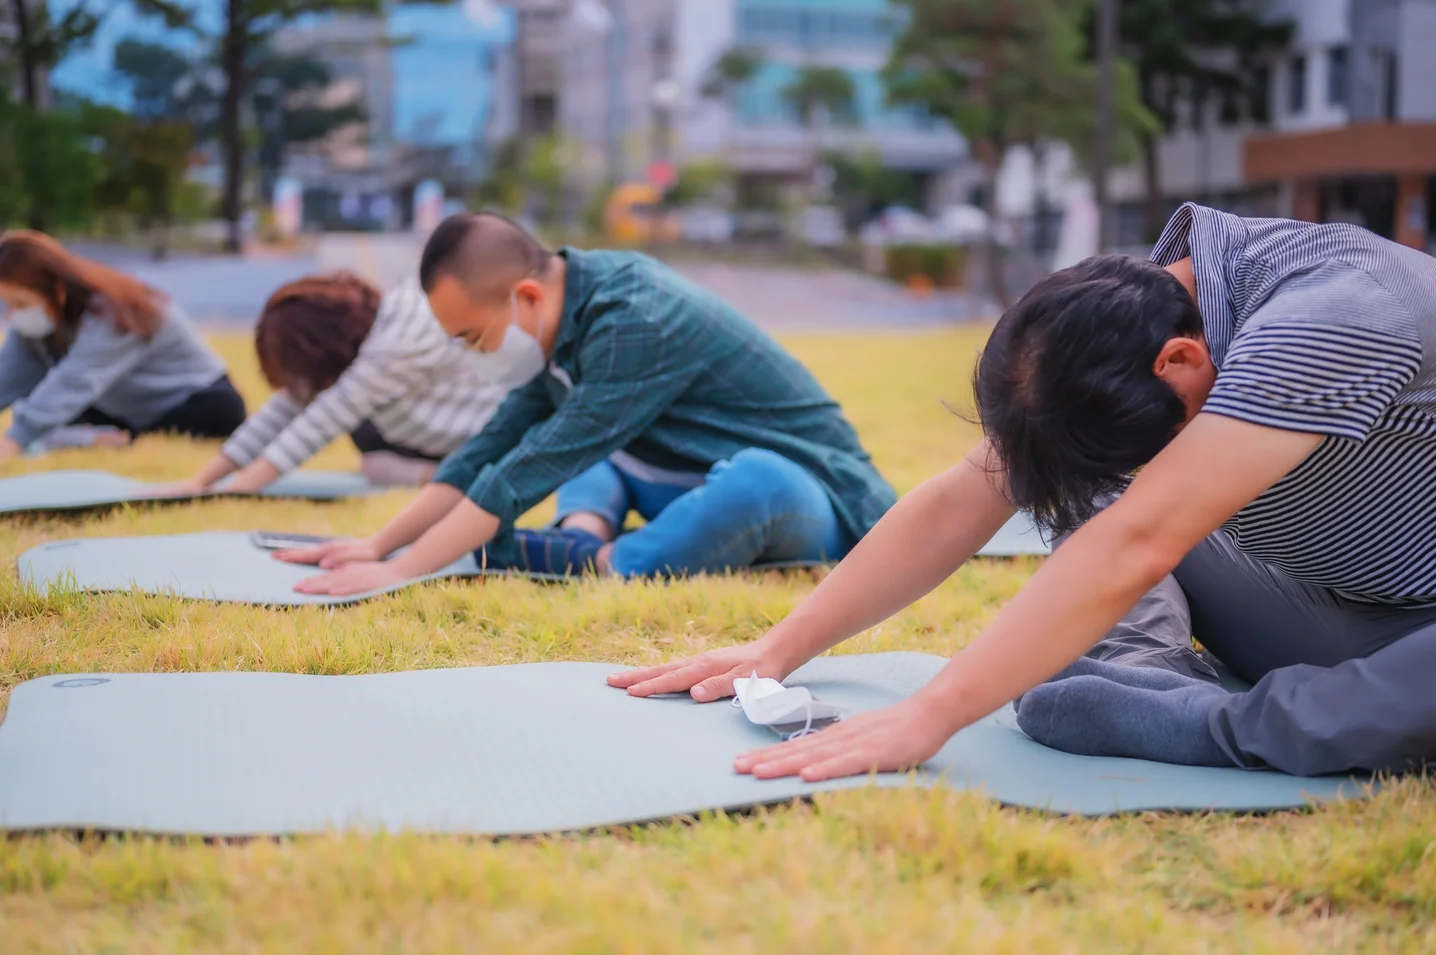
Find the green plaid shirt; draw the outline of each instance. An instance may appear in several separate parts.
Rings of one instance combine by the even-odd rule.
[[[549,370],[508,396],[483,431],[444,461],[433,480],[462,489],[480,508],[500,518],[505,527],[571,479],[620,450],[659,468],[706,473],[714,464],[748,448],[768,449],[802,466],[825,486],[844,529],[855,539],[862,537],[896,500],[896,494],[876,469],[838,406],[802,364],[730,306],[653,259],[636,253],[563,249],[567,264],[564,308]],[[489,549],[501,551],[510,535],[502,532]]]

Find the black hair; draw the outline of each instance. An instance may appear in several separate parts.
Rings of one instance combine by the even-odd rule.
[[[1001,317],[982,352],[973,381],[977,408],[984,431],[1004,465],[1011,503],[1032,512],[1038,524],[1058,534],[1072,531],[1096,512],[1099,498],[1118,491],[1172,439],[1187,414],[1182,400],[1153,370],[1163,344],[1175,337],[1202,338],[1202,321],[1195,301],[1178,279],[1158,265],[1130,256],[1104,255],[1045,277]]]
[[[419,269],[420,284],[429,293],[440,275],[448,274],[459,280],[474,299],[479,300],[506,295],[513,283],[546,270],[553,254],[521,226],[502,215],[487,212],[478,214],[462,213],[445,218],[429,237],[422,254]]]

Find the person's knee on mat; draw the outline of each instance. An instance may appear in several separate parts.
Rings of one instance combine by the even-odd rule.
[[[805,470],[777,453],[763,449],[744,449],[712,468],[704,485],[683,495],[646,527],[616,539],[612,552],[612,572],[628,577],[669,576],[740,569],[768,557],[776,540],[792,546],[792,538],[801,538],[801,552],[780,554],[779,559],[837,558],[842,555],[821,553],[836,521],[825,493]]]

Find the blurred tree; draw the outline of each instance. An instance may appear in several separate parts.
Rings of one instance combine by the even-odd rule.
[[[1096,68],[1085,55],[1080,19],[1088,5],[1065,0],[893,0],[901,10],[902,29],[894,43],[884,75],[892,103],[921,107],[930,115],[947,121],[968,140],[984,172],[984,192],[990,224],[986,252],[990,292],[1004,308],[1009,302],[999,240],[1001,218],[997,200],[997,176],[1003,158],[1014,145],[1051,139],[1070,143],[1078,155],[1085,155],[1094,136]],[[1116,91],[1117,115],[1126,140],[1134,130],[1149,128],[1152,121],[1139,102],[1130,64],[1118,63]]]
[[[112,108],[91,106],[87,109],[86,126],[102,144],[98,156],[100,167],[94,190],[96,201],[108,209],[136,216],[141,227],[152,237],[154,258],[161,259],[167,254],[169,235],[193,150],[193,127],[182,119],[133,115]]]
[[[897,205],[916,208],[922,206],[923,192],[919,178],[905,171],[888,167],[877,149],[871,148],[854,155],[830,151],[823,160],[834,172],[833,190],[836,202],[843,214],[848,229],[855,229],[887,207]]]
[[[486,175],[474,189],[473,202],[480,209],[497,209],[511,216],[518,215],[521,211],[524,199],[524,191],[522,182],[524,149],[523,141],[518,137],[512,137],[502,142],[491,154]]]
[[[533,216],[541,225],[552,228],[562,224],[572,193],[572,173],[579,165],[575,144],[558,135],[549,135],[525,142],[517,137],[505,141],[492,154],[487,175],[474,192],[474,201],[481,208],[496,208],[511,216]]]
[[[145,120],[164,118],[186,121],[194,127],[197,141],[211,137],[216,129],[219,79],[212,65],[197,63],[171,46],[126,37],[117,44],[113,56],[113,70],[129,87],[133,115]]]
[[[1122,0],[1118,24],[1121,51],[1135,66],[1141,101],[1159,122],[1140,136],[1146,196],[1144,229],[1150,242],[1156,240],[1165,220],[1157,145],[1159,137],[1173,128],[1179,101],[1204,102],[1209,95],[1219,97],[1223,121],[1232,121],[1244,116],[1263,122],[1267,118],[1268,98],[1266,64],[1272,55],[1290,43],[1294,27],[1290,21],[1270,17],[1261,0]],[[1095,50],[1095,18],[1090,17],[1087,31]]]
[[[17,161],[27,172],[30,194],[25,215],[31,228],[45,229],[55,201],[69,203],[70,185],[49,178],[59,165],[49,163],[44,150],[60,149],[70,159],[78,158],[71,145],[61,142],[67,133],[78,133],[77,119],[74,115],[49,121],[44,116],[44,77],[72,52],[86,45],[95,34],[104,16],[122,5],[121,0],[100,0],[95,3],[79,0],[56,19],[47,0],[3,0],[8,7],[13,28],[0,37],[0,56],[13,65],[19,81],[20,99],[6,108],[6,117],[16,125],[13,147],[18,151]],[[128,0],[131,7],[143,15],[162,17],[172,28],[188,23],[188,11],[174,0]],[[63,214],[73,213],[72,202]]]
[[[243,118],[245,102],[252,97],[262,78],[255,70],[256,52],[264,49],[277,31],[301,16],[328,13],[350,13],[378,15],[389,5],[389,0],[224,0],[224,25],[218,37],[214,38],[223,83],[220,93],[219,134],[224,160],[224,181],[221,204],[223,217],[229,224],[227,247],[237,251],[241,243],[240,225],[247,146]],[[448,4],[451,0],[391,0],[398,3]],[[260,96],[268,96],[272,90],[267,88]],[[311,114],[305,122],[316,118]]]
[[[676,181],[667,194],[666,202],[676,207],[681,207],[712,200],[718,197],[720,193],[731,190],[733,175],[731,167],[721,159],[704,159],[687,162],[679,171]]]
[[[736,110],[733,101],[744,86],[754,78],[762,67],[764,61],[762,52],[756,48],[739,46],[727,49],[712,65],[701,88],[702,95],[708,99],[724,99]]]
[[[14,102],[0,91],[0,194],[0,223],[22,221],[34,227],[83,226],[93,206],[93,188],[98,167],[90,136],[77,109],[69,105],[40,113],[24,102]]]
[[[268,197],[280,171],[287,146],[318,141],[340,127],[365,120],[365,110],[357,98],[335,104],[320,97],[331,85],[331,69],[321,61],[306,55],[279,54],[267,43],[251,47],[248,54],[246,104],[258,127],[256,156],[263,196]],[[212,58],[192,60],[169,46],[128,38],[116,46],[114,70],[129,83],[136,116],[151,121],[166,118],[190,125],[195,142],[211,141],[221,135],[225,79]]]
[[[816,193],[817,177],[826,130],[833,124],[851,126],[857,123],[857,88],[850,74],[840,67],[810,64],[800,67],[794,78],[781,92],[783,99],[793,110],[801,127],[805,130],[809,139],[807,179],[811,197]]]

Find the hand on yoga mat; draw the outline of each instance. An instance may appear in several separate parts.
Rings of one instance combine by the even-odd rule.
[[[295,591],[301,593],[343,596],[380,590],[405,582],[413,577],[394,562],[373,561],[349,563],[334,572],[304,579],[295,585]]]
[[[275,551],[274,558],[289,563],[315,565],[325,569],[338,569],[354,563],[373,563],[381,560],[383,556],[370,538],[330,541],[311,547]]]
[[[627,690],[631,696],[644,697],[669,693],[689,692],[696,702],[706,702],[735,695],[733,680],[751,676],[755,671],[759,676],[782,680],[794,669],[781,663],[761,640],[749,644],[717,650],[659,666],[636,669],[611,675],[606,679],[610,686]]]
[[[807,783],[874,772],[891,772],[911,769],[934,756],[949,739],[937,714],[931,713],[919,698],[915,697],[885,709],[859,714],[820,731],[786,742],[741,754],[734,762],[735,771],[765,779],[798,776]]]

